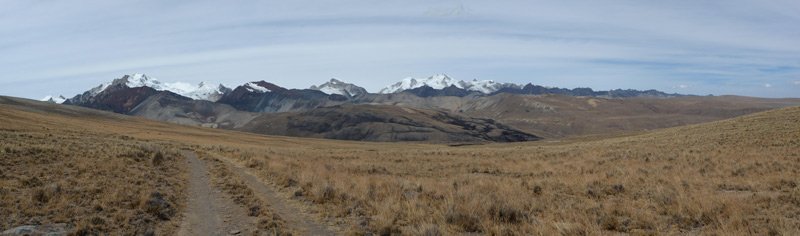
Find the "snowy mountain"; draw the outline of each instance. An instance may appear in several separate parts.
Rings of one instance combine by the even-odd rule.
[[[480,80],[474,79],[471,81],[458,81],[464,89],[471,91],[477,91],[486,94],[490,94],[504,88],[518,88],[523,86],[511,83],[498,83],[492,80]]]
[[[217,85],[213,85],[202,82],[196,85],[183,82],[162,82],[156,79],[143,74],[136,73],[131,75],[126,75],[109,83],[102,84],[88,91],[92,95],[96,95],[103,91],[111,85],[120,84],[125,84],[128,88],[149,87],[159,91],[168,91],[190,98],[198,100],[217,101],[226,93],[232,89],[226,87],[221,84]]]
[[[60,95],[56,97],[50,95],[41,99],[40,101],[49,102],[59,104],[61,104],[66,101],[66,98],[61,95]]]
[[[366,89],[353,84],[347,83],[333,78],[329,81],[318,86],[311,86],[310,89],[313,90],[317,90],[327,94],[337,94],[349,97],[355,97],[367,94]]]
[[[498,83],[491,80],[480,80],[475,79],[471,81],[456,80],[444,74],[437,74],[424,79],[419,79],[411,77],[408,77],[379,91],[380,94],[398,93],[404,91],[427,86],[431,88],[440,90],[452,86],[469,91],[474,91],[489,94],[504,88],[511,87],[522,87],[518,85],[507,83]]]
[[[452,85],[456,85],[456,87],[463,88],[458,85],[455,80],[444,74],[439,74],[423,79],[419,79],[411,77],[408,77],[379,91],[379,93],[383,94],[396,93],[411,89],[427,86],[436,89],[442,89],[448,87]]]
[[[249,82],[242,86],[249,92],[261,93],[265,93],[272,92],[271,88],[270,90],[266,85],[259,84],[259,82]]]
[[[226,104],[231,106],[239,110],[253,112],[286,112],[307,111],[307,110],[330,105],[339,105],[348,100],[347,98],[340,95],[330,95],[317,90],[303,89],[287,89],[262,80],[246,83],[225,94],[217,103]]]

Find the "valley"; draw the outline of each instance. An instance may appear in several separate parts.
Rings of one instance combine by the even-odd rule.
[[[543,138],[565,138],[589,135],[604,135],[651,130],[714,121],[777,108],[800,105],[800,99],[775,99],[732,96],[696,96],[665,93],[653,90],[625,90],[597,91],[587,88],[567,89],[486,81],[457,81],[445,75],[437,75],[424,79],[407,78],[376,93],[369,93],[364,88],[335,79],[309,89],[289,89],[264,81],[249,82],[231,89],[222,85],[212,86],[207,83],[200,83],[193,89],[185,82],[164,83],[141,73],[123,76],[64,101],[63,103],[180,124],[244,131],[262,134],[367,141],[385,141],[469,142],[474,143],[528,141]],[[357,116],[344,113],[363,114]],[[493,133],[487,136],[481,133]]]
[[[739,233],[797,235],[800,222],[794,216],[800,212],[797,168],[800,161],[800,110],[796,107],[766,111],[726,120],[608,137],[592,137],[507,144],[500,143],[454,147],[441,144],[361,142],[268,136],[240,132],[170,124],[84,108],[4,97],[0,98],[0,130],[3,134],[0,211],[5,216],[0,225],[4,230],[23,225],[57,225],[70,232],[118,232],[122,234],[151,231],[166,234],[179,231],[190,211],[189,171],[183,151],[196,152],[206,164],[211,180],[208,187],[221,189],[222,197],[245,210],[246,215],[231,216],[229,223],[245,223],[232,231],[306,235],[317,227],[334,234],[410,234],[445,235],[470,233],[523,235],[550,234],[735,234]],[[264,187],[275,194],[264,198]],[[279,210],[290,206],[298,211]],[[77,219],[64,213],[85,216]],[[87,194],[99,191],[112,194]]]

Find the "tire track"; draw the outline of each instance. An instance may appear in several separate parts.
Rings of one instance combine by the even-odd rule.
[[[245,234],[255,228],[253,220],[248,217],[246,210],[242,207],[236,204],[230,199],[225,197],[221,191],[213,186],[210,180],[209,173],[206,163],[197,157],[196,153],[189,151],[183,151],[189,170],[188,202],[182,223],[178,231],[178,235],[208,235]]]

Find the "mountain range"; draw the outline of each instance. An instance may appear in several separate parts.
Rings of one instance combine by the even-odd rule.
[[[627,90],[595,91],[589,88],[569,89],[474,80],[470,81],[456,80],[442,74],[422,79],[406,78],[375,93],[370,93],[362,87],[336,79],[305,89],[288,89],[266,81],[253,81],[231,88],[218,84],[202,83],[195,85],[179,82],[169,83],[141,74],[123,76],[93,88],[71,98],[48,96],[45,101],[86,107],[180,124],[229,129],[265,134],[370,141],[499,142],[525,141],[581,135],[592,135],[660,128],[717,120],[774,108],[800,104],[796,99],[769,99],[723,96],[723,97],[670,94],[654,90]]]
[[[390,94],[408,92],[423,96],[450,96],[457,95],[464,96],[471,94],[489,95],[499,93],[530,94],[536,95],[551,94],[558,94],[574,96],[636,97],[641,96],[665,97],[684,96],[679,94],[669,94],[655,90],[642,91],[629,89],[625,90],[619,89],[608,91],[594,91],[589,88],[579,88],[571,89],[548,87],[530,84],[499,83],[491,80],[480,80],[474,79],[470,81],[456,80],[445,74],[439,74],[420,79],[411,77],[405,78],[380,90],[377,94]],[[234,90],[221,84],[212,85],[205,82],[194,85],[183,82],[166,83],[140,73],[126,75],[88,90],[89,95],[93,96],[111,86],[123,83],[129,88],[142,87],[149,87],[159,91],[168,91],[197,100],[217,101]],[[365,88],[333,78],[323,84],[312,86],[308,90],[316,90],[329,95],[340,95],[351,98],[370,94]],[[262,90],[263,88],[250,82],[245,84],[245,89],[251,92],[257,90],[270,93],[270,89]],[[61,103],[67,100],[62,94],[61,96],[48,96],[40,100]],[[280,90],[285,89],[273,84],[268,86]]]

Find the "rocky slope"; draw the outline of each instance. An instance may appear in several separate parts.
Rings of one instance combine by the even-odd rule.
[[[349,99],[344,96],[336,94],[330,95],[317,90],[303,89],[304,90],[292,89],[288,89],[263,81],[257,81],[248,83],[238,87],[231,92],[224,95],[218,102],[223,104],[227,104],[232,106],[239,110],[253,112],[283,112],[304,111],[320,107],[340,104],[345,102]]]
[[[312,86],[308,89],[317,90],[327,94],[333,95],[335,94],[344,96],[349,97],[356,97],[368,94],[367,90],[354,84],[348,83],[332,78],[331,80],[318,86]]]
[[[118,113],[126,114],[143,101],[149,97],[160,92],[150,87],[136,87],[132,88],[121,82],[122,81],[115,80],[115,82],[106,86],[101,90],[91,90],[67,100],[62,104],[71,105],[75,105],[102,110],[112,111]],[[163,93],[171,93],[166,91]]]
[[[484,141],[505,142],[532,141],[541,138],[496,122],[490,119],[479,119],[456,115],[446,112],[394,106],[358,105],[344,105],[316,109],[304,112],[267,114],[259,116],[238,130],[290,136],[353,140],[380,141],[422,141],[445,142],[480,142]]]
[[[171,93],[159,93],[145,99],[127,114],[162,121],[187,125],[194,125],[213,128],[218,128],[231,129],[241,127],[260,114],[240,111],[229,105],[201,100],[194,100]]]

